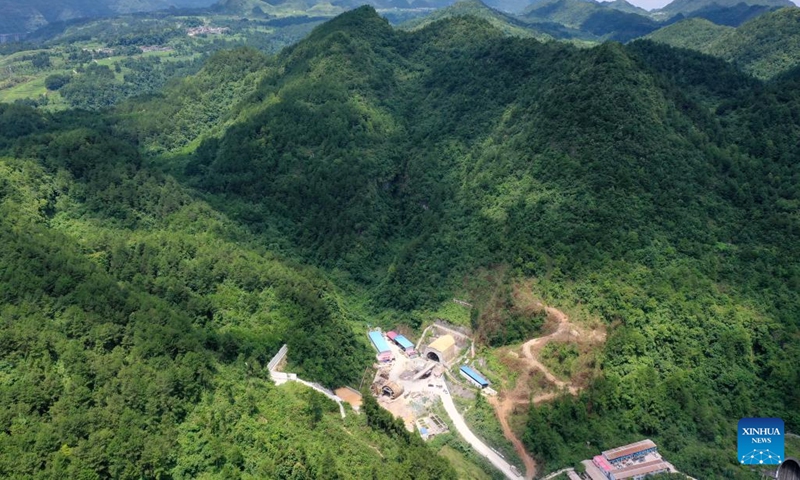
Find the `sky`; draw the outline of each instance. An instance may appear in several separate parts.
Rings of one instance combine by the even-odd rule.
[[[666,5],[672,1],[670,0],[626,0],[630,3],[635,5],[649,10],[656,8],[660,8]],[[796,4],[800,5],[800,0],[791,0]]]

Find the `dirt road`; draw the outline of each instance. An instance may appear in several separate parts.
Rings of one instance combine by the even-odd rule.
[[[546,307],[547,316],[557,321],[558,325],[557,330],[549,335],[533,339],[523,344],[522,349],[524,358],[530,367],[538,370],[542,372],[547,380],[561,389],[566,389],[573,395],[577,394],[578,390],[575,386],[570,383],[560,380],[545,366],[538,360],[535,354],[539,352],[547,343],[556,338],[563,338],[571,335],[571,327],[567,316],[561,311],[551,307]]]
[[[566,382],[558,378],[544,365],[540,362],[536,356],[547,343],[555,339],[567,340],[573,335],[572,327],[566,314],[557,309],[539,304],[538,307],[544,308],[549,319],[557,324],[556,330],[551,334],[533,339],[523,344],[522,349],[522,357],[528,369],[541,371],[549,383],[554,385],[561,391],[566,391],[575,396],[580,390],[570,382]],[[510,392],[501,399],[493,398],[490,401],[494,408],[505,436],[514,446],[518,454],[522,458],[526,469],[525,478],[529,480],[533,478],[536,472],[536,462],[525,449],[524,445],[511,428],[508,422],[508,418],[513,412],[516,405],[527,405],[531,403],[531,399],[521,395],[517,392]],[[537,395],[532,399],[534,404],[555,398],[560,392],[550,392]],[[602,340],[600,333],[598,339]],[[592,334],[593,339],[596,334]]]
[[[536,463],[532,456],[528,453],[523,444],[515,435],[508,422],[508,418],[513,408],[513,402],[508,399],[502,403],[495,397],[491,397],[488,402],[494,407],[505,436],[513,445],[517,453],[524,463],[526,473],[525,474],[526,480],[531,480],[535,474],[536,468]]]
[[[443,391],[441,395],[442,402],[447,413],[460,435],[481,455],[485,457],[510,480],[519,480],[523,478],[521,475],[517,474],[514,468],[504,459],[472,433],[461,415],[456,408],[451,397],[447,391]]]

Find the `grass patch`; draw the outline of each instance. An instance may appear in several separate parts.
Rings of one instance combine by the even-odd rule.
[[[542,350],[539,355],[541,361],[546,366],[557,376],[563,380],[569,381],[575,373],[578,366],[578,362],[580,354],[577,345],[553,342],[549,342]]]
[[[448,446],[454,451],[463,457],[463,461],[478,467],[485,477],[462,477],[463,473],[459,469],[458,464],[454,463],[454,468],[456,468],[460,478],[489,478],[493,480],[505,480],[505,476],[498,470],[484,457],[475,452],[471,446],[461,437],[455,429],[441,402],[437,401],[432,407],[431,412],[435,414],[445,422],[450,430],[450,432],[445,434],[439,435],[428,442],[429,447],[436,451]]]
[[[455,469],[459,479],[468,480],[490,480],[493,478],[485,472],[477,465],[468,460],[466,456],[449,445],[445,445],[439,450],[438,454],[448,460]]]
[[[513,389],[519,377],[521,367],[513,368],[515,365],[515,357],[509,356],[509,349],[505,348],[499,349],[493,349],[483,348],[477,355],[478,359],[483,358],[485,361],[485,366],[476,366],[479,370],[491,384],[492,388],[499,391]]]
[[[31,98],[36,98],[47,93],[45,85],[44,86],[45,75],[41,75],[23,83],[18,84],[8,89],[0,90],[0,102],[12,102],[16,100]]]
[[[486,400],[482,395],[478,394],[473,402],[467,401],[454,396],[454,400],[462,413],[467,424],[474,434],[482,440],[489,446],[498,452],[510,463],[516,466],[522,471],[524,471],[524,464],[518,456],[511,442],[506,439],[503,433],[502,428],[492,406]]]
[[[789,457],[800,458],[800,438],[789,436],[785,436],[785,457]]]
[[[450,300],[440,305],[438,309],[431,311],[427,311],[421,312],[423,318],[438,318],[443,319],[452,324],[471,328],[470,311],[470,307],[458,304]]]

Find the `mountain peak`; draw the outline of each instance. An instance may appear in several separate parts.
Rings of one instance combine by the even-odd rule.
[[[705,8],[715,6],[719,8],[724,8],[733,7],[740,4],[753,5],[772,7],[794,7],[795,5],[789,0],[672,0],[674,1],[657,11],[673,15],[680,13],[690,13]]]
[[[648,11],[642,8],[636,6],[630,3],[626,0],[614,0],[602,4],[603,6],[624,12],[629,13],[633,13],[643,15],[647,15],[650,13]]]
[[[329,21],[319,26],[307,37],[306,41],[312,41],[317,40],[337,31],[347,31],[362,36],[373,36],[376,32],[379,35],[390,34],[392,29],[387,20],[379,15],[373,6],[367,5],[363,5],[359,7],[340,14]]]

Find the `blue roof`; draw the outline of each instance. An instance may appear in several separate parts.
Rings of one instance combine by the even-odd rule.
[[[423,435],[427,435],[428,433],[428,432],[427,428],[423,427],[420,429],[420,433]]]
[[[477,382],[484,387],[489,385],[489,382],[485,379],[478,373],[468,366],[465,365],[460,368],[462,372],[463,372],[471,378]]]
[[[374,331],[368,334],[372,342],[376,349],[380,352],[385,352],[390,351],[389,345],[385,340],[380,332]]]
[[[394,338],[395,342],[399,344],[403,349],[407,349],[414,348],[414,344],[407,339],[407,338],[402,335],[399,335]]]

